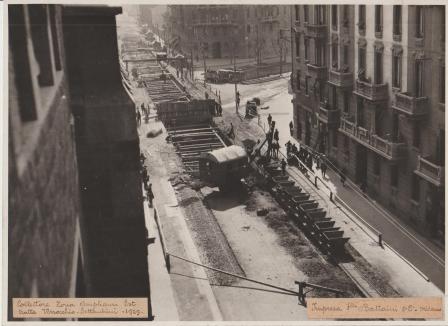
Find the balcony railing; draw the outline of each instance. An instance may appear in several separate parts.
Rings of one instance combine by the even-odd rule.
[[[274,23],[279,21],[278,16],[266,16],[261,18],[261,23]]]
[[[348,118],[341,118],[340,123],[340,130],[347,134],[351,135],[355,135],[356,133],[356,127],[355,122],[351,121],[350,122]]]
[[[444,167],[431,162],[428,158],[423,158],[422,156],[418,156],[417,167],[415,173],[424,179],[432,183],[437,186],[440,186],[444,184]]]
[[[325,38],[327,35],[327,25],[316,24],[312,24],[308,23],[306,26],[306,32],[307,36],[314,38]]]
[[[311,64],[307,64],[309,74],[313,77],[317,79],[326,79],[327,77],[327,67],[319,65]]]
[[[405,93],[397,93],[395,98],[396,100],[392,107],[397,110],[403,113],[413,116],[422,116],[428,113],[428,97],[421,97],[417,98]]]
[[[330,71],[329,80],[329,82],[337,86],[342,87],[351,87],[353,84],[353,74],[350,72],[345,73],[341,72],[334,71]]]
[[[399,143],[387,140],[379,136],[372,133],[366,129],[358,126],[353,122],[349,121],[345,118],[341,118],[340,126],[340,130],[363,145],[371,149],[386,158],[390,160],[396,160],[402,158],[406,155],[406,143]]]
[[[320,120],[328,124],[335,124],[339,122],[339,116],[340,110],[338,109],[331,109],[328,104],[324,103],[320,103],[319,110],[319,120]]]
[[[363,81],[362,81],[358,79],[356,81],[355,94],[362,96],[372,101],[377,101],[386,100],[388,97],[388,85],[386,84],[375,84]]]

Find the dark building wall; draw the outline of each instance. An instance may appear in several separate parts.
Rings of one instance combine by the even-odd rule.
[[[68,88],[63,67],[57,71],[54,66],[49,68],[54,72],[54,84],[40,88],[37,82],[39,64],[30,60],[29,72],[31,77],[30,100],[34,105],[36,118],[27,121],[19,114],[23,108],[19,98],[26,90],[16,84],[17,74],[26,74],[23,70],[26,65],[20,52],[33,56],[33,43],[37,40],[32,38],[25,28],[24,40],[30,40],[21,44],[20,40],[12,38],[10,43],[9,78],[9,155],[8,238],[8,298],[21,297],[71,297],[75,295],[76,273],[76,264],[78,260],[79,234],[80,200],[75,145],[71,125],[72,118],[69,105]],[[10,22],[17,22],[21,16],[26,28],[32,29],[34,25],[29,25],[27,6],[16,6],[11,10]],[[51,62],[55,62],[56,53],[49,53]],[[10,304],[8,318],[12,319]],[[59,10],[54,13],[59,19]]]
[[[139,144],[136,126],[134,105],[123,88],[119,69],[115,15],[121,12],[118,8],[92,7],[85,8],[66,7],[64,11],[64,25],[65,43],[71,89],[72,107],[75,117],[75,123],[83,215],[82,229],[87,256],[86,268],[92,277],[87,289],[87,296],[133,297],[149,297],[149,284],[146,241],[147,233],[144,220],[142,192],[139,171]]]
[[[15,6],[9,6],[10,35],[9,52],[9,129],[8,266],[8,298],[19,297],[149,297],[149,283],[146,238],[138,164],[139,148],[133,104],[122,87],[118,60],[115,15],[121,11],[117,8],[46,5]],[[39,21],[38,27],[31,23],[30,16]],[[42,73],[46,75],[45,86],[39,77]],[[10,304],[8,318],[12,318]]]

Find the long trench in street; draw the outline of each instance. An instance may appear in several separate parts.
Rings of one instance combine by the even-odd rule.
[[[233,122],[237,131],[236,143],[240,144],[247,139],[257,140],[265,136],[259,127],[257,131],[250,122],[224,112],[224,116],[213,119],[218,127],[206,124],[166,127],[159,121],[148,121],[140,126],[141,148],[148,158],[147,167],[154,179],[168,179],[173,189],[194,243],[198,250],[201,263],[233,273],[267,281],[294,290],[294,281],[306,281],[329,286],[343,290],[348,297],[369,296],[396,296],[400,295],[388,283],[387,278],[360,256],[353,247],[347,245],[351,259],[350,264],[342,268],[321,251],[310,241],[269,192],[264,178],[254,171],[246,180],[249,188],[225,194],[212,187],[205,186],[198,178],[198,158],[201,153],[226,146],[227,140],[222,135],[228,123]],[[224,320],[306,320],[306,311],[298,305],[296,299],[273,292],[216,272],[207,270],[207,277]],[[159,69],[152,64],[152,72],[144,78],[146,82],[145,90],[148,102],[155,104],[168,100],[192,97],[187,90],[191,85],[176,79],[161,82],[157,76]],[[288,168],[288,176],[330,215],[334,210],[296,169]],[[180,232],[173,227],[168,218],[162,221],[164,231]],[[175,285],[183,277],[195,277],[191,275],[181,275],[175,273],[170,276]],[[178,247],[180,242],[170,234],[168,241],[172,248]],[[160,127],[163,133],[148,139],[148,132]],[[311,292],[309,296],[331,296],[328,292]],[[264,216],[257,216],[258,208],[264,208],[269,212]],[[175,298],[180,305],[183,294],[178,293]],[[364,287],[375,291],[359,291]],[[173,143],[165,142],[167,136]],[[181,319],[189,319],[181,314]],[[155,192],[156,203],[159,198]]]

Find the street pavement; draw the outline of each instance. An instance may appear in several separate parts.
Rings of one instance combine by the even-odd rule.
[[[440,289],[444,290],[444,250],[423,237],[414,230],[378,204],[368,199],[360,193],[354,185],[349,183],[344,188],[340,182],[338,174],[328,168],[326,182],[332,191],[366,222],[375,228],[378,232],[383,234],[384,241],[425,275]],[[299,143],[290,136],[289,123],[293,118],[293,107],[291,103],[292,95],[288,93],[288,80],[285,73],[285,79],[277,80],[261,84],[249,85],[237,85],[242,97],[242,103],[255,96],[261,97],[261,106],[269,106],[268,110],[260,110],[260,125],[265,131],[267,127],[267,115],[270,113],[275,121],[279,131],[281,150],[285,154],[285,144],[288,140]],[[211,85],[220,92],[224,110],[231,112],[235,111],[234,98],[234,84]],[[244,105],[241,105],[240,113],[244,112]],[[321,172],[317,170],[319,177]]]
[[[161,320],[204,320],[236,319],[244,315],[233,307],[238,298],[230,287],[210,290],[210,285],[202,268],[193,268],[189,265],[175,262],[174,273],[169,274],[162,268],[152,268],[151,285],[153,291],[162,291],[166,287],[171,287],[169,292],[154,298],[154,314]],[[353,188],[344,188],[339,182],[337,174],[327,170],[329,187],[357,213],[367,222],[383,233],[385,241],[431,279],[439,288],[443,288],[444,272],[444,252],[384,211],[368,201]],[[174,193],[167,180],[166,169],[172,169],[161,156],[171,155],[165,149],[154,147],[153,140],[145,137],[145,130],[154,123],[157,128],[159,123],[150,121],[150,125],[140,128],[141,146],[155,162],[152,178],[156,202],[162,218],[169,222],[165,224],[169,246],[174,251],[195,261],[199,259],[190,234],[176,203]],[[382,249],[375,245],[374,232],[362,222],[358,224],[351,222],[340,216],[341,221],[346,224],[357,250],[371,263],[387,273],[392,283],[406,295],[442,295],[430,282],[423,282],[423,277],[409,267],[407,263],[388,248]],[[240,114],[244,114],[244,103],[255,96],[262,98],[262,105],[270,108],[260,112],[260,120],[256,121],[262,129],[267,130],[266,116],[270,113],[273,117],[280,132],[280,142],[284,152],[284,144],[291,139],[289,132],[289,123],[292,119],[292,97],[288,92],[288,73],[283,78],[265,83],[249,85],[237,85],[242,96]],[[211,85],[207,91],[220,93],[224,111],[235,113],[234,84]],[[160,244],[156,244],[153,264],[164,265]],[[198,97],[205,93],[206,89],[196,83],[194,87]],[[149,103],[144,92],[139,92],[137,101]],[[319,191],[313,190],[322,198],[328,194],[323,188]],[[148,223],[151,236],[155,233],[154,223]],[[335,213],[337,209],[325,201],[328,209]],[[250,300],[240,308],[251,310]],[[309,182],[302,176],[301,183]],[[168,307],[174,307],[174,303],[177,308],[171,311]],[[272,309],[267,302],[266,309]],[[149,221],[153,217],[149,213]]]

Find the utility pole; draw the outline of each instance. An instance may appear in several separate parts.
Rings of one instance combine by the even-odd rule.
[[[283,47],[282,44],[282,31],[283,30],[279,29],[279,38],[280,54],[280,76],[282,76],[282,57],[283,53],[282,48]]]
[[[205,47],[203,43],[202,48],[203,61],[204,69],[204,88],[206,85],[206,64],[205,51]]]
[[[193,59],[193,50],[191,47],[190,52],[190,73],[191,79],[192,81],[194,80],[194,76]]]
[[[233,54],[234,70],[234,82],[235,94],[236,112],[238,114],[238,95],[237,85],[236,70],[236,58],[234,54],[235,52],[235,50],[233,50]]]
[[[233,41],[232,54],[234,66],[233,76],[234,80],[235,96],[236,114],[238,114],[239,108],[239,99],[237,87],[236,65],[236,57],[235,55],[236,41],[235,41],[238,30],[236,29],[235,29],[233,37],[234,37]]]

